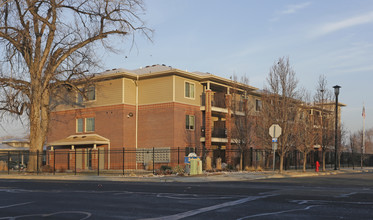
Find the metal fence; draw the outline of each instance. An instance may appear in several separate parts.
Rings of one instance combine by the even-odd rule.
[[[208,152],[200,150],[199,152],[194,148],[173,148],[166,147],[162,148],[146,148],[109,150],[105,148],[78,148],[73,150],[69,149],[58,149],[47,151],[32,153],[25,151],[12,151],[0,152],[0,173],[16,174],[27,171],[27,166],[31,157],[36,157],[39,167],[36,171],[37,174],[44,173],[51,173],[90,174],[94,175],[107,174],[119,174],[123,175],[140,174],[157,174],[171,172],[180,172],[185,166],[184,159],[189,153],[194,152],[205,162],[206,156],[212,157],[211,163],[213,170],[217,168],[225,170],[237,170],[240,163],[240,158],[241,152],[237,150],[212,150]],[[251,170],[256,169],[269,170],[273,169],[273,155],[271,151],[250,148],[242,152],[242,160],[243,168]],[[299,151],[289,151],[284,159],[284,170],[303,169],[303,161],[306,160],[307,169],[313,169],[317,160],[322,164],[322,153],[319,151],[311,151],[305,159]],[[373,166],[373,155],[369,154],[362,155],[344,152],[340,154],[340,167],[361,167],[361,161],[363,166]],[[329,150],[326,154],[326,168],[334,168],[334,152]],[[279,168],[280,157],[276,153],[275,162],[275,169]]]

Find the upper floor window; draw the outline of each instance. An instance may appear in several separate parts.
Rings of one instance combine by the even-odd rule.
[[[86,89],[81,89],[80,91],[82,92],[78,93],[77,101],[78,103],[82,103],[84,99],[83,95],[81,94],[84,93],[87,99],[87,101],[91,101],[96,99],[95,94],[95,86],[90,86]]]
[[[195,126],[195,116],[193,115],[186,115],[186,129],[190,130],[194,130]]]
[[[79,118],[77,119],[76,120],[76,129],[77,133],[79,133],[83,132],[83,118]]]
[[[257,99],[256,102],[256,106],[255,104],[256,111],[261,111],[262,109],[262,101]]]
[[[86,118],[85,125],[86,125],[85,130],[87,132],[91,132],[95,131],[95,118]]]
[[[195,98],[195,85],[194,83],[186,82],[185,83],[185,97],[188,98]]]

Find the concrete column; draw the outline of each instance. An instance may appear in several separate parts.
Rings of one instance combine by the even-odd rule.
[[[231,116],[232,112],[231,111],[231,107],[232,95],[230,94],[226,94],[226,105],[228,109],[228,113],[226,115],[226,122],[225,120],[226,125],[225,126],[227,131],[227,135],[228,143],[227,141],[225,156],[226,154],[226,160],[227,164],[231,164],[232,162],[232,151],[231,153],[232,147],[231,143],[232,139],[232,123]]]
[[[212,158],[211,144],[212,130],[211,128],[212,124],[212,119],[211,106],[212,92],[209,88],[209,84],[208,83],[208,88],[205,93],[205,147],[208,152],[207,156],[211,157]]]

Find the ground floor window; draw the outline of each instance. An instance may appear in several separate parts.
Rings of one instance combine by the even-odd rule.
[[[95,118],[86,118],[86,132],[91,132],[95,131]]]
[[[195,116],[193,115],[186,115],[186,129],[190,130],[194,130],[195,126]]]

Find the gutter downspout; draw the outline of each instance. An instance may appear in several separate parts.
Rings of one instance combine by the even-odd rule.
[[[135,83],[136,85],[136,120],[135,137],[135,144],[136,152],[137,154],[138,142],[138,114],[139,110],[138,105],[138,83],[139,77],[137,74],[137,79]],[[136,171],[137,169],[137,161],[135,161],[136,165]]]

